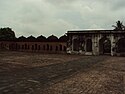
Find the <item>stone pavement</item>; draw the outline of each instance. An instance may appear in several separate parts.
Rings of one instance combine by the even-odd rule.
[[[30,66],[24,64],[22,65],[15,63],[10,63],[4,59],[7,56],[0,58],[1,59],[0,64],[0,94],[124,94],[125,92],[125,59],[124,57],[120,57],[100,56],[83,56],[76,60],[67,61],[64,63],[55,63],[48,65],[42,66],[28,67]]]

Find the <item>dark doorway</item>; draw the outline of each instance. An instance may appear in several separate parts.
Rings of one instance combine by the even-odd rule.
[[[66,46],[64,46],[63,49],[63,51],[66,51]]]
[[[125,52],[125,38],[121,38],[123,39],[119,39],[119,41],[117,43],[117,52],[120,53],[121,53]]]
[[[56,46],[56,51],[58,51],[58,46]]]
[[[73,42],[73,49],[74,51],[78,51],[79,49],[79,40],[78,39],[74,39]]]
[[[49,44],[47,44],[47,52],[49,49]]]
[[[86,42],[86,51],[88,52],[92,52],[92,40],[90,39],[89,38]]]
[[[107,38],[102,38],[101,40],[100,38],[99,45],[99,50],[100,54],[111,54],[111,41]]]
[[[60,45],[60,51],[62,51],[62,45]]]

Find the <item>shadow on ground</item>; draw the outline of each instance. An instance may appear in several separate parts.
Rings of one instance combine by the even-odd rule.
[[[1,63],[0,68],[1,66],[0,77],[0,92],[2,92],[4,94],[37,94],[37,91],[39,91],[39,89],[43,89],[46,88],[51,85],[59,82],[65,79],[72,77],[72,76],[78,74],[76,73],[83,72],[87,71],[94,68],[93,67],[93,66],[97,66],[101,62],[109,58],[105,56],[86,56],[82,58],[81,58],[78,60],[71,61],[63,63],[49,65],[41,67],[26,68],[26,67],[21,66],[21,68],[17,69],[19,68],[12,69],[13,67],[11,69],[11,64],[8,70],[4,70],[7,68],[6,64]],[[14,65],[18,67],[20,65]],[[13,64],[12,66],[14,66]]]

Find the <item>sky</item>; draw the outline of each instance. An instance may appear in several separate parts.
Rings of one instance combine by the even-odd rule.
[[[15,31],[17,37],[22,36],[28,37],[28,36],[32,35],[36,37],[42,35],[46,36],[47,37],[53,34],[59,37],[65,34],[67,31],[72,30],[77,30],[96,29],[113,29],[112,25],[115,25],[117,20],[123,21],[123,25],[125,22],[125,0],[0,0],[0,28],[6,27],[10,27],[14,31]]]

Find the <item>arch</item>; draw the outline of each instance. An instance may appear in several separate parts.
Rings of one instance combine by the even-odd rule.
[[[79,49],[79,40],[78,39],[74,39],[73,42],[73,49],[74,51],[78,51]]]
[[[29,51],[30,47],[28,44],[28,49]]]
[[[20,50],[20,45],[18,45],[18,49]]]
[[[49,50],[49,44],[47,44],[47,50]]]
[[[35,50],[37,50],[37,44],[35,44]]]
[[[66,51],[66,46],[64,46],[63,49],[63,51]]]
[[[92,52],[92,40],[91,39],[87,39],[86,44],[86,51],[88,52]]]
[[[9,48],[11,51],[11,45],[9,43]],[[0,45],[0,49],[2,49],[2,45]]]
[[[62,51],[62,45],[59,45],[60,51]]]
[[[34,50],[34,45],[32,45],[32,50]]]
[[[58,51],[58,46],[56,46],[56,51]]]
[[[52,44],[50,47],[50,51],[52,51],[53,47],[52,49]]]
[[[45,45],[43,45],[43,50],[45,50]]]
[[[16,42],[15,46],[15,50],[19,49],[16,47],[18,46]]]
[[[117,45],[117,51],[118,53],[125,52],[125,38],[122,38],[118,40]]]
[[[111,43],[110,39],[109,39],[105,37],[104,37],[100,39],[99,42],[99,53],[102,54],[111,54]]]
[[[24,45],[22,45],[22,49],[24,49]]]
[[[40,45],[38,45],[38,50],[40,50]]]
[[[27,49],[27,44],[25,44],[25,49]]]

